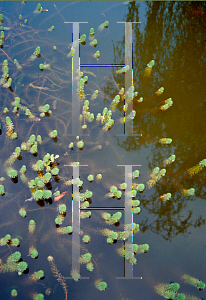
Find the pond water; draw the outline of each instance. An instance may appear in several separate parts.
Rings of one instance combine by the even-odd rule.
[[[205,236],[206,192],[205,184],[206,168],[198,164],[206,158],[205,119],[206,21],[206,2],[156,1],[152,2],[100,1],[43,1],[39,7],[37,1],[1,1],[0,9],[3,19],[1,34],[0,63],[2,68],[0,106],[0,179],[5,191],[0,197],[0,291],[1,299],[11,299],[11,289],[16,289],[18,293],[16,299],[44,299],[62,299],[158,299],[169,298],[168,294],[160,288],[160,284],[180,283],[180,288],[174,299],[185,299],[180,293],[185,294],[187,299],[206,299],[205,289],[198,291],[197,282],[190,277],[206,282]],[[134,223],[139,224],[139,230],[127,239],[138,245],[149,244],[149,251],[135,254],[134,264],[124,259],[124,246],[127,252],[127,241],[120,239],[120,233],[124,231],[126,220],[125,197],[126,192],[119,186],[129,178],[125,172],[125,165],[139,171],[139,177],[132,180],[134,191],[138,184],[145,184],[143,192],[138,191],[134,200],[139,200],[140,214],[132,213],[132,206],[129,214]],[[88,209],[75,216],[75,189],[71,182],[74,170],[78,169],[80,178],[83,183],[80,194],[91,191]],[[91,253],[92,272],[87,271],[86,263],[80,265],[80,280],[76,281],[71,278],[71,272],[74,267],[74,259],[72,255],[77,249],[81,255]],[[125,34],[126,21],[132,23],[132,64],[128,72],[119,72],[129,59],[125,52],[125,41],[131,38]],[[72,118],[75,98],[80,105],[81,120],[79,138],[73,134]],[[74,42],[75,56],[71,55],[73,22],[79,22],[79,37],[86,33],[85,43]],[[74,238],[74,234],[62,234],[63,228],[74,226],[75,220],[79,220],[79,245]],[[122,212],[119,222],[108,222],[102,217],[105,212],[112,214]],[[79,72],[74,67],[75,61],[79,64],[80,70],[88,79],[77,92],[76,87],[80,80]],[[127,96],[128,77],[139,95]],[[129,119],[129,107],[124,116],[124,102],[137,112],[133,120]],[[165,176],[154,177],[154,167],[166,168]],[[112,197],[109,193],[114,184],[122,193],[121,197]],[[8,263],[15,251],[21,252],[21,261]],[[107,240],[112,231],[118,232],[118,238],[109,244]],[[98,286],[98,279],[107,283],[107,288],[102,292]],[[28,268],[20,275],[20,262],[27,262]],[[65,204],[67,209],[65,216],[59,214],[59,206]],[[129,265],[133,279],[125,278],[125,271]],[[35,273],[43,269],[45,277],[37,280]],[[124,135],[127,124],[134,130],[131,135]],[[117,94],[121,100],[111,109],[111,104]],[[170,165],[165,162],[172,154],[176,159]],[[88,245],[82,240],[84,235],[91,236]],[[86,211],[91,211],[91,216],[83,219],[82,214]],[[37,160],[44,160],[43,167],[38,170]],[[160,142],[164,138],[171,139],[172,143],[164,144]],[[30,220],[35,220],[36,227],[32,233]],[[57,130],[57,139],[49,136],[53,130]],[[39,256],[34,260],[31,252],[36,249]],[[171,97],[171,107],[162,108]],[[196,191],[189,197],[186,191],[192,188]],[[14,246],[14,237],[20,240],[20,246]],[[171,192],[169,201],[160,197]],[[26,218],[19,214],[20,209],[26,210]],[[89,183],[88,175],[94,175],[94,180]],[[18,177],[13,176],[12,169],[18,171]],[[90,36],[90,28],[94,28],[94,37]],[[70,166],[79,161],[79,168]],[[84,148],[77,147],[83,139]],[[27,172],[19,171],[25,164]],[[146,65],[154,59],[152,68]],[[115,123],[110,126],[107,122],[112,119]],[[36,148],[32,135],[38,140]],[[97,46],[90,45],[97,38]],[[97,180],[97,174],[102,174],[102,179]],[[100,51],[100,57],[95,57],[96,51]],[[75,59],[79,48],[79,61]],[[99,112],[102,119],[95,120]],[[105,107],[111,111],[112,115],[105,111]],[[120,90],[125,87],[125,93],[121,94]],[[43,175],[51,174],[48,180]],[[157,92],[163,86],[164,92]],[[44,157],[49,152],[50,158]],[[98,89],[98,95],[93,94]]]

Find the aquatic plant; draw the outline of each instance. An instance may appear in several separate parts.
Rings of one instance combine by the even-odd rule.
[[[49,133],[49,136],[54,139],[55,138],[57,137],[57,130],[53,130],[53,131]]]
[[[146,77],[150,77],[152,70],[153,66],[155,65],[155,61],[153,60],[151,60],[147,65],[147,67],[145,68],[143,76]]]
[[[37,294],[34,294],[33,296],[33,300],[44,300],[44,295],[41,293]]]
[[[56,277],[58,282],[61,284],[64,290],[65,294],[65,300],[67,300],[67,294],[68,294],[67,290],[67,286],[64,278],[58,270],[55,264],[55,262],[53,256],[52,257],[51,255],[47,257],[47,259],[49,262],[51,269],[52,272],[54,277]]]
[[[107,283],[101,280],[101,279],[97,279],[99,280],[96,280],[94,284],[95,284],[95,286],[98,290],[102,291],[106,290],[107,286]]]
[[[64,219],[65,218],[61,216],[57,216],[59,217],[55,218],[55,221],[56,225],[61,225],[63,223]]]
[[[44,276],[44,271],[42,270],[38,270],[40,271],[34,272],[31,276],[32,280],[36,280],[34,281],[44,278],[45,274]]]
[[[20,242],[18,238],[15,238],[11,240],[10,243],[11,246],[19,246]]]
[[[20,170],[19,173],[21,174],[26,173],[27,170],[25,165],[23,165]]]
[[[0,193],[2,196],[5,195],[5,190],[3,185],[0,185]]]
[[[90,240],[90,236],[88,235],[84,235],[82,239],[85,244],[88,244]]]
[[[158,294],[163,297],[167,299],[174,299],[175,297],[175,293],[171,292],[170,289],[170,285],[168,284],[159,284],[154,287],[157,294]]]
[[[52,192],[49,190],[43,190],[43,199],[46,200],[50,199],[52,196]]]
[[[175,293],[179,290],[180,286],[178,283],[172,283],[169,285],[169,289],[173,292],[175,292]]]
[[[14,262],[18,262],[21,258],[21,253],[18,251],[14,252],[11,256],[12,256],[12,259]]]
[[[34,220],[30,220],[29,223],[28,230],[29,228],[29,233],[33,233],[36,227],[36,222]]]
[[[73,230],[72,226],[66,226],[68,227],[57,228],[57,232],[61,234],[70,234],[74,231]]]
[[[164,91],[164,87],[159,88],[156,92],[155,91],[156,96],[160,96]]]
[[[9,243],[11,239],[11,237],[8,233],[5,237],[0,239],[0,246],[3,246]]]
[[[66,212],[66,205],[65,204],[61,204],[58,208],[59,213],[61,214],[65,214]]]
[[[165,100],[165,104],[160,107],[161,110],[164,111],[171,107],[173,104],[172,98],[167,98],[169,99]]]
[[[118,233],[114,231],[112,231],[111,233],[110,231],[109,238],[111,238],[113,241],[118,239]]]
[[[125,259],[126,259],[128,263],[135,264],[136,264],[137,259],[134,257],[134,253],[131,251],[125,251]]]
[[[84,43],[86,39],[86,34],[85,34],[81,35],[81,36],[79,40],[80,43]]]
[[[192,176],[196,174],[202,170],[206,165],[206,159],[202,159],[204,160],[201,160],[198,164],[193,167],[189,169],[188,170],[189,175]]]
[[[166,201],[170,199],[171,197],[171,193],[166,193],[168,194],[163,194],[165,195],[160,196],[160,200],[161,199],[164,201]]]
[[[77,270],[72,270],[71,273],[71,275],[74,280],[75,281],[76,281],[80,280],[81,276],[78,272]]]
[[[26,272],[27,267],[28,269],[28,264],[26,262],[22,261],[23,262],[19,262],[18,265],[18,271],[19,275],[23,273],[25,270]]]
[[[185,300],[186,299],[186,295],[182,293],[180,293],[176,294],[176,296],[177,300]],[[195,300],[195,299],[194,298],[194,300]]]
[[[18,174],[16,170],[12,169],[9,169],[7,175],[12,179],[17,178]]]
[[[136,186],[136,190],[140,192],[143,192],[145,188],[145,185],[143,184],[137,184]]]
[[[17,60],[18,59],[14,59],[14,64],[16,65],[17,69],[20,69],[18,70],[22,69],[22,67]]]
[[[93,37],[95,33],[94,28],[90,28],[90,36]]]
[[[139,171],[137,170],[135,170],[132,175],[133,180],[134,179],[137,179],[139,176]]]
[[[39,67],[42,72],[44,69],[44,64],[39,64]]]
[[[92,182],[94,180],[94,176],[90,174],[87,178],[89,182]]]
[[[87,253],[83,255],[82,254],[79,260],[81,264],[85,264],[89,262],[90,262],[92,255],[89,253]]]
[[[138,249],[135,253],[137,254],[146,253],[149,251],[149,245],[147,244],[140,244],[142,245],[138,245]]]
[[[175,155],[171,155],[168,159],[164,160],[164,166],[167,166],[165,165],[170,164],[175,161],[176,156]]]
[[[86,265],[87,270],[90,272],[92,272],[94,268],[93,264],[91,263],[93,262],[88,262]]]
[[[34,199],[37,201],[41,200],[42,198],[43,200],[43,196],[44,192],[41,190],[37,190],[33,195]]]
[[[84,147],[84,142],[83,141],[79,141],[78,143],[77,141],[77,146],[80,150],[81,149]]]
[[[40,46],[36,47],[35,52],[36,56],[38,57],[40,54],[40,47],[38,47]]]
[[[18,294],[18,293],[16,289],[12,289],[11,291],[11,295],[12,297],[16,297]]]
[[[32,246],[29,250],[29,255],[33,258],[37,258],[39,254],[37,250],[33,247]]]
[[[205,283],[200,280],[186,274],[184,274],[181,278],[184,282],[195,287],[196,287],[201,290],[205,288]]]
[[[96,47],[97,45],[97,39],[95,39],[89,43],[91,44],[89,45]]]
[[[40,172],[44,170],[44,164],[42,160],[38,160],[36,164],[34,165],[32,165],[33,170]]]
[[[172,139],[170,138],[163,138],[159,139],[159,142],[162,144],[171,144],[172,143]]]
[[[195,192],[195,189],[193,188],[189,188],[191,189],[184,189],[181,191],[183,195],[188,196],[193,196]]]
[[[54,26],[52,26],[47,30],[50,31],[54,30]]]
[[[82,219],[91,217],[91,211],[83,212],[82,210],[80,213],[80,218]]]
[[[99,58],[100,56],[100,51],[96,51],[94,55],[95,59],[96,57],[98,61]]]
[[[27,213],[25,209],[23,208],[22,207],[19,211],[20,216],[25,217],[26,217]]]

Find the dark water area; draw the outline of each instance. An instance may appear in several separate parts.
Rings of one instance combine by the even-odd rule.
[[[202,162],[206,157],[206,86],[205,81],[206,59],[206,3],[202,1],[132,1],[42,1],[38,11],[36,1],[0,1],[0,13],[3,17],[0,54],[1,73],[0,84],[0,192],[3,184],[5,191],[0,197],[0,299],[11,299],[11,289],[17,289],[16,299],[103,299],[134,300],[183,299],[206,299],[205,289],[199,291],[197,278],[206,283],[206,224],[206,186],[206,169]],[[139,224],[139,230],[132,235],[132,243],[138,245],[149,244],[149,251],[135,254],[135,263],[128,262],[124,255],[124,247],[128,244],[119,237],[125,229],[125,192],[120,185],[125,182],[125,171],[123,165],[140,165],[131,169],[139,171],[140,177],[132,179],[133,189],[139,184],[145,184],[143,192],[138,191],[133,200],[139,200],[140,211],[137,215],[131,207],[133,223]],[[121,95],[119,104],[112,110],[111,103],[125,85],[126,73],[117,73],[125,63],[125,22],[133,22],[132,43],[132,84],[138,93],[132,97],[132,109],[137,112],[133,121],[126,120],[133,128],[134,136],[118,136],[124,132],[123,106],[129,99]],[[72,234],[62,234],[63,228],[73,226],[74,218],[79,218],[80,256],[90,252],[94,270],[89,273],[85,263],[80,265],[81,280],[76,281],[71,278],[73,262],[72,254],[74,243]],[[81,80],[73,66],[71,53],[73,24],[64,22],[79,22],[80,36],[86,34],[85,44],[78,43],[80,51],[79,59],[80,69],[88,79],[82,91],[75,91],[74,85]],[[83,183],[79,193],[92,192],[87,210],[79,209],[80,216],[74,216],[73,209],[75,198],[72,182],[73,170],[69,165],[75,162],[80,162],[79,173],[80,179]],[[72,136],[72,93],[78,95],[82,117],[79,138]],[[22,260],[29,265],[25,272],[20,271],[19,262],[7,262],[16,251],[20,251]],[[113,214],[121,211],[122,215],[118,223],[110,224],[103,217],[105,212]],[[60,226],[55,225],[61,204],[66,204],[66,213]],[[37,142],[37,155],[32,153],[31,135],[41,135],[42,141]],[[113,197],[108,193],[114,184],[122,193],[121,198]],[[133,279],[116,279],[125,276],[125,268],[128,264],[133,271]],[[158,181],[153,171],[156,166],[167,171]],[[179,283],[180,287],[177,293],[168,295],[172,290],[165,284]],[[51,190],[52,196],[46,201],[44,196],[35,200],[36,192],[44,193]],[[118,239],[109,244],[107,240],[112,231],[118,232]],[[90,45],[93,40],[89,33],[90,28],[94,28],[97,47]],[[108,287],[101,292],[97,285],[98,280],[106,282]],[[37,172],[36,162],[44,159],[44,170]],[[35,272],[43,270],[45,276],[41,279],[35,278]],[[43,114],[42,106],[47,104],[52,112]],[[112,118],[115,123],[106,131],[106,122]],[[38,250],[38,258],[32,259],[31,250]],[[163,108],[169,98],[173,99],[171,107]],[[20,239],[20,246],[11,245],[14,238]],[[173,139],[169,144],[160,143],[162,138]],[[91,236],[88,245],[82,240],[84,235]],[[91,217],[81,218],[85,211],[91,211]],[[81,138],[85,144],[82,150],[77,147]],[[166,159],[175,154],[175,159],[170,165]],[[45,173],[52,175],[49,183],[45,182]],[[19,214],[20,208],[27,212],[25,219]],[[112,112],[112,116],[102,113],[105,107]],[[57,130],[57,139],[49,136],[53,130]],[[12,169],[18,171],[18,179],[12,177]],[[14,104],[16,96],[20,98],[20,107]],[[168,193],[172,194],[170,200],[160,197]],[[36,224],[35,231],[31,227],[30,220],[34,220]],[[27,170],[26,174],[19,170],[24,164]],[[188,196],[188,189],[194,189],[194,195]],[[153,59],[155,63],[151,68],[146,65]],[[101,52],[98,59],[93,56],[97,50]],[[46,162],[46,153],[50,153],[50,163]],[[88,175],[94,175],[94,180],[89,183]],[[36,187],[31,187],[31,180],[36,180]],[[40,56],[35,53],[36,47],[40,47]],[[84,109],[86,99],[90,102],[88,108]],[[38,180],[44,183],[42,187],[37,187]],[[95,116],[89,120],[88,111]],[[55,168],[59,169],[58,175],[54,176]],[[13,138],[13,132],[17,132],[17,139]],[[20,146],[20,156],[15,154]],[[100,25],[109,20],[108,26]],[[103,174],[99,181],[96,174]],[[40,71],[40,64],[44,65],[44,70]],[[98,90],[98,96],[94,96],[94,90]],[[96,120],[99,112],[102,120]],[[164,92],[157,92],[163,86]],[[13,62],[17,59],[19,66]],[[57,190],[62,197],[58,198]],[[9,77],[12,81],[9,87]],[[74,144],[71,150],[70,143]]]

